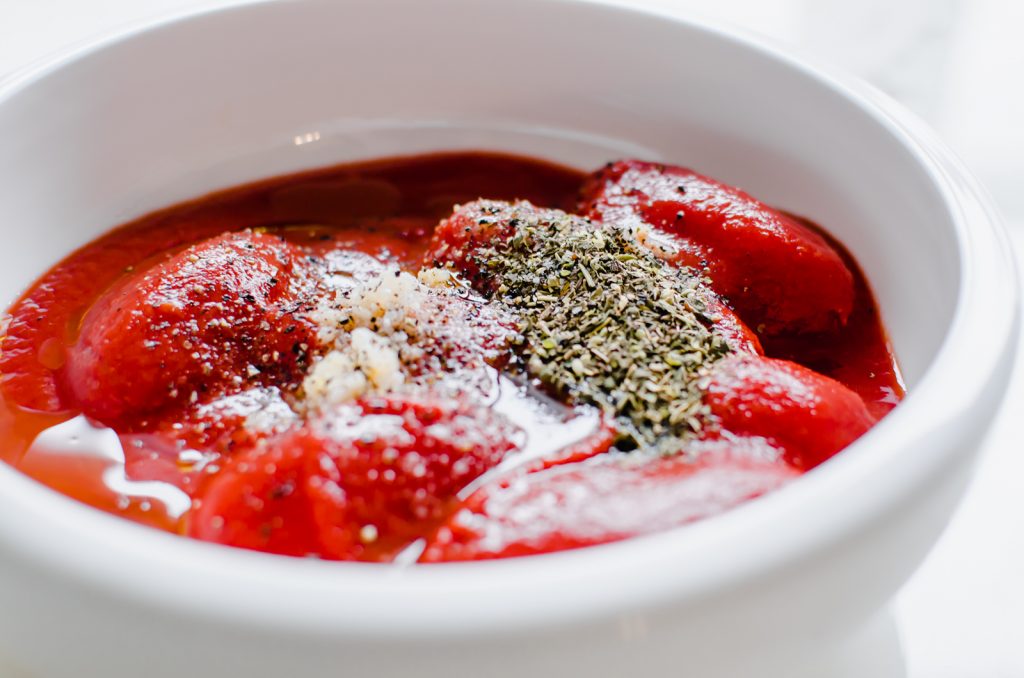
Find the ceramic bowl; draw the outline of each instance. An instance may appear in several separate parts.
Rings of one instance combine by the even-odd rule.
[[[873,90],[831,76],[753,38],[678,16],[573,0],[284,0],[243,4],[158,22],[63,55],[0,85],[0,297],[6,304],[55,261],[116,224],[162,206],[261,177],[363,158],[446,149],[509,150],[591,169],[614,157],[631,156],[684,163],[822,224],[850,248],[868,276],[905,375],[909,396],[893,413],[849,449],[779,492],[692,526],[607,546],[509,561],[405,568],[289,559],[204,544],[146,529],[75,503],[0,464],[0,654],[40,676],[463,676],[762,676],[829,647],[881,609],[934,543],[964,488],[981,438],[1005,389],[1017,325],[1010,249],[977,185],[935,141]]]

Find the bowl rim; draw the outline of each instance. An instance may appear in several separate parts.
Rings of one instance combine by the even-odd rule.
[[[955,428],[993,413],[979,413],[976,403],[987,389],[999,388],[999,374],[1015,347],[1018,328],[1015,272],[1009,241],[984,192],[964,168],[924,126],[871,86],[824,70],[761,37],[674,9],[619,5],[615,0],[522,0],[538,8],[550,3],[580,11],[619,12],[677,24],[778,63],[838,95],[881,127],[910,154],[940,193],[953,223],[961,270],[959,294],[948,334],[920,382],[895,411],[842,454],[788,487],[715,517],[682,528],[580,550],[500,561],[444,564],[410,568],[291,559],[197,542],[139,526],[83,505],[41,485],[6,464],[0,464],[0,502],[17,510],[0,512],[0,545],[49,574],[142,606],[228,622],[240,627],[320,632],[367,638],[469,636],[501,631],[546,628],[620,615],[627,610],[696,601],[761,579],[829,548],[873,521],[928,482],[961,451],[957,446],[926,443],[949,437]],[[169,29],[213,15],[293,2],[289,0],[232,0],[225,5],[180,11],[138,23],[62,51],[0,81],[0,103],[71,62],[145,33]],[[840,502],[856,485],[871,480],[875,491],[858,502]],[[762,529],[796,515],[803,519],[801,529],[778,532]],[[912,430],[900,423],[912,419],[932,423]],[[971,357],[972,371],[951,370]],[[901,450],[900,465],[891,465],[893,449]]]

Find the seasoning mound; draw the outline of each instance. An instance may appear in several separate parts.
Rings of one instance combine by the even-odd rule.
[[[708,366],[731,352],[724,337],[713,330],[716,319],[710,315],[704,281],[691,270],[664,263],[644,248],[633,230],[594,224],[585,219],[555,210],[540,210],[527,203],[478,203],[475,227],[488,234],[500,232],[508,238],[492,238],[471,253],[477,287],[510,308],[519,317],[525,370],[556,393],[572,401],[593,404],[615,418],[624,434],[626,447],[635,445],[664,453],[679,452],[684,440],[705,427],[710,413],[703,400]]]
[[[431,390],[452,396],[464,392],[483,397],[494,387],[490,366],[499,366],[507,359],[510,343],[516,335],[515,321],[501,308],[490,306],[471,296],[467,288],[446,270],[422,269],[416,277],[393,266],[359,268],[349,265],[360,274],[349,277],[345,285],[323,299],[312,315],[319,328],[317,342],[326,351],[319,357],[303,381],[301,406],[308,411],[354,401],[364,396],[406,391]]]

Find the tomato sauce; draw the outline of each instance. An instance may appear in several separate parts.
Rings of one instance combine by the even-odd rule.
[[[539,493],[572,498],[572,487],[592,487],[598,494],[627,476],[616,502],[648,502],[659,517],[650,529],[669,527],[728,508],[696,472],[707,465],[721,482],[743,487],[743,498],[756,496],[815,463],[792,461],[763,474],[760,462],[726,450],[729,463],[714,463],[723,440],[702,441],[713,461],[687,465],[677,459],[641,469],[615,466],[627,453],[609,452],[614,437],[595,409],[573,405],[492,363],[480,366],[492,381],[486,407],[519,428],[498,441],[464,422],[488,417],[463,404],[448,409],[418,400],[363,403],[361,417],[394,427],[399,416],[406,422],[383,437],[385,447],[359,440],[332,454],[340,469],[312,470],[290,450],[304,449],[307,457],[336,444],[337,435],[302,429],[274,454],[274,478],[252,477],[238,459],[250,455],[254,464],[267,462],[259,443],[248,440],[238,424],[253,413],[290,407],[280,394],[296,385],[269,368],[278,358],[254,366],[245,360],[228,361],[224,370],[259,374],[248,390],[219,394],[193,389],[190,400],[208,409],[192,409],[184,390],[175,405],[123,423],[118,417],[86,416],[75,371],[69,366],[100,303],[119,311],[146,272],[173,265],[182,255],[199,260],[203,243],[228,233],[242,233],[241,256],[262,238],[281,243],[290,262],[338,279],[363,276],[361,269],[332,270],[338,252],[359,252],[413,276],[438,248],[437,224],[451,215],[453,206],[483,199],[526,202],[574,213],[595,179],[579,171],[532,159],[489,153],[451,153],[364,162],[267,180],[214,194],[150,214],[114,230],[74,252],[32,284],[4,317],[0,360],[0,459],[56,490],[102,510],[157,528],[245,547],[295,555],[309,553],[308,539],[319,540],[316,556],[390,561],[420,539],[411,556],[427,561],[529,554],[604,542],[638,533],[628,525],[607,526],[591,507],[567,508],[545,535],[510,539],[508,548],[489,551],[472,546],[483,530],[504,529],[513,536],[522,526],[504,525],[496,507],[530,506]],[[866,280],[849,254],[817,228],[798,220],[838,254],[852,278],[852,309],[837,327],[817,326],[795,333],[757,332],[766,357],[810,369],[782,374],[819,387],[809,371],[835,380],[861,399],[873,422],[903,398],[900,376]],[[339,460],[356,451],[369,479],[387,464],[374,456],[393,454],[411,434],[420,444],[415,454],[425,465],[394,481],[396,497],[381,497],[373,483],[343,485],[348,504],[337,503],[338,484],[354,472]],[[249,498],[262,491],[288,505],[271,518],[255,513],[212,514],[206,492],[231,493],[238,489]],[[653,502],[673,502],[653,478],[668,478],[693,492],[693,506],[667,510]],[[293,348],[295,380],[319,358],[295,347],[313,342],[315,327],[304,342],[282,334],[281,354]],[[503,472],[530,468],[542,482],[522,490],[501,480]],[[275,334],[290,308],[253,329],[255,342]],[[429,437],[443,423],[461,439],[482,441],[469,453],[447,437]],[[361,522],[349,531],[339,528],[352,508],[358,496]],[[450,464],[477,470],[453,480]],[[230,466],[234,485],[214,482]],[[250,522],[271,520],[250,535]],[[217,537],[238,527],[237,540]],[[315,518],[296,528],[298,514]],[[572,534],[585,524],[589,537]],[[725,395],[721,407],[738,407]],[[501,431],[503,424],[490,424],[487,431]],[[481,527],[481,515],[495,523]]]

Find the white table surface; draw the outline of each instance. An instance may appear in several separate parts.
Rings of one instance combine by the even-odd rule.
[[[1024,2],[1018,0],[721,0],[623,0],[677,9],[722,19],[781,41],[871,80],[924,117],[980,176],[1004,211],[1021,261],[1024,257],[1024,127],[1024,40]],[[1007,400],[987,441],[975,482],[950,527],[924,565],[898,596],[892,608],[906,668],[858,678],[1024,678],[1024,450],[1017,419],[1024,410],[1024,366],[1019,366]],[[0,0],[0,77],[63,48],[135,22],[187,8],[214,5],[217,0]],[[893,646],[889,625],[881,632],[889,635],[886,646]]]

